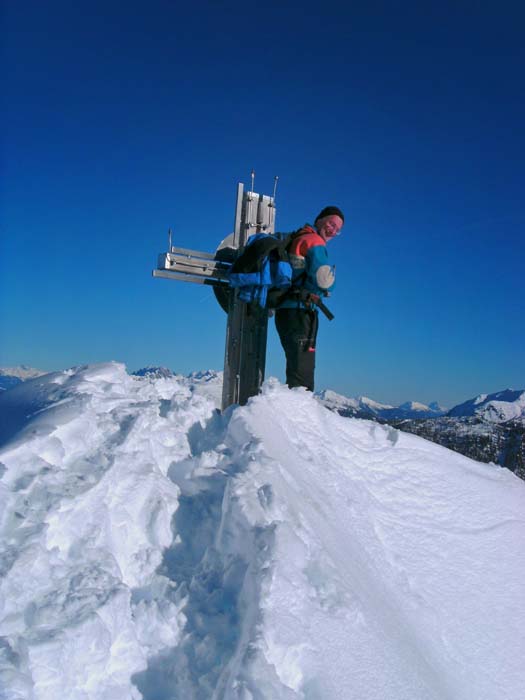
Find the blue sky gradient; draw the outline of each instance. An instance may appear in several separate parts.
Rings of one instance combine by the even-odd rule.
[[[178,372],[223,367],[225,317],[208,288],[151,278],[158,251],[166,250],[168,226],[173,229],[175,244],[211,251],[232,228],[237,181],[248,183],[252,166],[256,171],[256,191],[271,193],[274,175],[279,175],[277,225],[283,232],[297,228],[329,203],[339,205],[347,215],[344,232],[329,248],[339,276],[330,306],[337,318],[331,323],[321,319],[316,387],[393,403],[437,400],[449,406],[483,392],[525,387],[524,261],[525,49],[522,33],[525,11],[518,2],[367,3],[355,8],[343,3],[296,3],[62,2],[27,1],[4,8],[0,276],[0,365],[26,364],[49,370],[110,359],[125,362],[131,371],[147,364],[167,366]],[[266,373],[284,379],[284,360],[272,323]]]

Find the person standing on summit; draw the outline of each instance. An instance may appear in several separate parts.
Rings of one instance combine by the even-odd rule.
[[[288,251],[293,272],[291,289],[277,309],[275,315],[277,331],[286,357],[286,382],[290,388],[302,386],[311,391],[314,390],[315,354],[318,325],[318,303],[331,292],[335,284],[335,266],[330,265],[327,252],[326,243],[340,233],[344,223],[344,214],[337,206],[327,206],[317,215],[313,227],[307,224],[294,235]]]

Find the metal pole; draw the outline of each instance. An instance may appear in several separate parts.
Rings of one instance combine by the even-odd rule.
[[[253,304],[249,305],[239,300],[237,290],[232,290],[230,297],[227,326],[223,383],[222,408],[224,410],[233,404],[245,404],[250,397],[257,394],[264,379],[268,320],[268,311]],[[259,198],[253,191],[244,193],[244,185],[238,184],[234,236],[234,246],[241,250],[245,246],[248,236],[257,231],[257,214]]]

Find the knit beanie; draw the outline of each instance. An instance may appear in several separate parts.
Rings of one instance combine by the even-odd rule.
[[[320,219],[328,216],[335,215],[340,217],[344,224],[344,215],[342,211],[338,207],[334,206],[327,206],[320,212],[316,218],[314,224]]]

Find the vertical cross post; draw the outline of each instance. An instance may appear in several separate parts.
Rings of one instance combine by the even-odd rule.
[[[229,302],[225,352],[222,403],[223,410],[233,404],[244,405],[251,396],[257,395],[264,379],[266,352],[268,317],[268,310],[261,308],[255,304],[246,304],[238,299],[238,290],[232,290]],[[273,233],[274,219],[274,207],[273,198],[255,193],[252,191],[244,192],[243,183],[238,184],[234,234],[234,247],[241,251],[249,236],[258,232]]]

